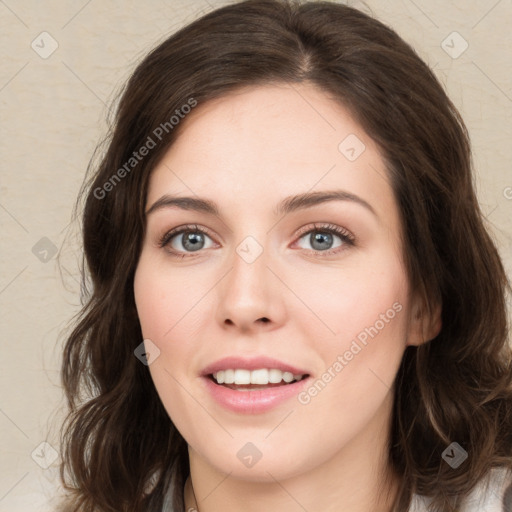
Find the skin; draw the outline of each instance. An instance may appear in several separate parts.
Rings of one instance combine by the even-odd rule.
[[[134,281],[135,299],[144,337],[156,345],[161,352],[148,369],[169,416],[188,443],[191,473],[185,489],[186,510],[193,506],[202,512],[247,510],[370,512],[390,510],[398,480],[388,469],[386,448],[393,401],[393,383],[405,348],[433,338],[440,331],[439,315],[425,319],[421,302],[410,290],[402,258],[401,227],[398,209],[379,150],[344,107],[310,84],[282,85],[250,87],[198,106],[185,120],[179,137],[152,173],[147,199],[147,210],[164,194],[203,197],[217,202],[221,216],[171,207],[158,209],[147,215],[147,230]],[[353,340],[397,302],[402,308],[307,405],[293,398],[267,413],[236,414],[221,407],[204,390],[199,374],[204,367],[224,356],[264,354],[307,370],[317,380],[349,349]],[[288,195],[341,188],[367,201],[376,213],[353,201],[331,201],[276,217],[274,207]],[[157,242],[169,229],[192,223],[208,229],[203,248],[195,253],[183,246],[183,236],[178,234],[166,248]],[[313,246],[309,235],[323,231],[312,223],[340,226],[356,237],[353,247],[334,235],[326,250],[340,251],[327,256]],[[254,262],[248,264],[235,250],[247,236],[252,236],[264,250]],[[350,134],[355,134],[367,148],[352,162],[337,147]],[[255,444],[263,457],[249,469],[236,456],[247,442]],[[188,255],[184,258],[172,257],[169,248]],[[390,484],[379,489],[387,474]]]

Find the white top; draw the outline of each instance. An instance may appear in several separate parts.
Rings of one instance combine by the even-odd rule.
[[[512,473],[508,472],[503,468],[496,468],[491,471],[491,474],[477,485],[469,496],[460,510],[460,512],[512,512]],[[430,500],[426,497],[415,495],[412,503],[409,512],[428,512],[427,506]],[[485,487],[488,482],[489,484],[488,488]]]
[[[512,473],[503,468],[497,468],[492,470],[489,476],[481,481],[474,489],[458,512],[512,512]],[[424,496],[414,495],[408,512],[428,512],[427,506],[430,500]],[[166,512],[172,512],[171,502],[172,490],[166,497],[163,510]],[[489,484],[486,489],[487,481]]]

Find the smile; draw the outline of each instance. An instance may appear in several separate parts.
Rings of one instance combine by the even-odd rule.
[[[286,375],[286,379],[292,378],[291,382],[286,382],[283,374],[279,382],[270,382],[270,370],[262,370],[269,373],[268,382],[263,384],[250,383],[240,384],[234,383],[218,383],[214,375],[203,376],[202,380],[206,393],[219,405],[223,408],[239,414],[261,414],[273,409],[298,395],[306,386],[310,379],[309,375],[299,376],[301,380],[294,380],[293,374]],[[246,374],[242,374],[242,380],[247,380]],[[228,380],[232,377],[228,370]],[[261,380],[263,380],[263,372],[261,372]],[[277,380],[277,374],[275,374],[274,380]],[[233,370],[236,376],[237,370]]]

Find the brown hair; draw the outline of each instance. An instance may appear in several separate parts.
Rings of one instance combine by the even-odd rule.
[[[87,268],[92,281],[92,292],[65,347],[62,378],[70,410],[62,435],[63,462],[60,475],[69,493],[70,511],[161,511],[165,494],[172,488],[174,511],[184,511],[183,486],[189,471],[187,445],[162,406],[148,371],[133,354],[143,339],[134,303],[133,280],[145,229],[144,207],[150,173],[186,123],[170,127],[169,119],[192,100],[201,104],[247,85],[308,82],[344,105],[378,145],[385,160],[402,219],[406,266],[411,287],[422,295],[427,310],[442,304],[442,330],[436,338],[417,347],[408,347],[397,375],[388,463],[402,477],[395,510],[406,512],[414,492],[432,497],[431,511],[452,511],[492,467],[512,467],[512,356],[508,340],[506,295],[511,289],[496,248],[485,227],[472,182],[469,138],[463,120],[430,69],[391,28],[352,7],[329,2],[297,2],[281,0],[249,0],[214,10],[177,32],[149,53],[134,71],[120,99],[105,153],[84,190],[83,237]],[[469,458],[455,470],[442,459],[443,451],[454,440],[469,453]],[[125,165],[161,126],[159,143],[135,165]]]

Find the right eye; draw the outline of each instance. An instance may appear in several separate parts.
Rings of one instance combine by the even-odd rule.
[[[196,225],[188,225],[175,228],[165,233],[161,238],[159,242],[159,246],[166,249],[172,256],[181,257],[185,257],[206,248],[211,248],[212,244],[206,247],[205,246],[208,238],[211,242],[213,240],[208,234],[207,230]]]

